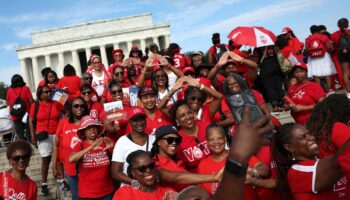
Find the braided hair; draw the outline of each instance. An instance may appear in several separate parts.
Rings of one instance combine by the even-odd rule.
[[[137,161],[140,156],[147,155],[145,156],[150,156],[150,154],[149,153],[142,150],[137,150],[131,153],[127,156],[126,161],[128,163],[127,172],[128,176],[133,179],[134,179],[133,175],[132,175],[131,171],[133,168],[135,161]]]
[[[321,102],[316,105],[313,110],[306,124],[307,129],[309,129],[311,134],[315,137],[317,142],[320,143],[320,141],[325,141],[324,150],[329,151],[335,145],[331,140],[331,138],[333,127],[336,122],[340,122],[346,124],[348,124],[350,117],[350,101],[345,94],[331,94]]]
[[[289,143],[292,134],[291,134],[294,129],[297,125],[294,123],[288,123],[281,126],[274,135],[273,138],[271,145],[271,149],[273,160],[275,160],[277,165],[277,167],[280,191],[282,191],[281,194],[281,199],[286,200],[290,199],[291,195],[291,193],[287,180],[287,175],[288,171],[293,164],[297,163],[297,161],[293,160],[293,155],[288,151],[284,148],[284,145]]]

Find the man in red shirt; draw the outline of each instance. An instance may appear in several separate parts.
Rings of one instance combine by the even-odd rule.
[[[331,35],[331,39],[334,43],[335,47],[335,52],[338,57],[339,62],[343,71],[343,78],[345,87],[348,93],[349,91],[350,93],[350,82],[349,78],[350,74],[350,30],[348,30],[349,21],[345,18],[342,18],[338,20],[338,24],[339,30],[335,32]]]
[[[168,48],[168,53],[173,56],[174,65],[175,67],[181,70],[185,67],[191,65],[191,61],[189,57],[184,54],[181,54],[180,52],[181,48],[178,44],[174,43],[171,43]]]
[[[212,40],[213,46],[210,47],[208,51],[208,60],[211,65],[214,66],[217,64],[220,58],[223,54],[225,52],[229,50],[229,49],[228,45],[224,44],[220,44],[220,34],[218,33],[214,33],[212,36]]]

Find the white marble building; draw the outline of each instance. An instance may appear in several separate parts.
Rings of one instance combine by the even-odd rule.
[[[166,48],[170,42],[169,24],[162,24],[154,25],[152,21],[152,14],[143,14],[141,15],[124,17],[116,19],[103,20],[75,25],[34,32],[32,34],[32,45],[21,46],[16,49],[20,63],[22,76],[29,87],[34,90],[42,78],[40,72],[42,68],[49,66],[55,70],[60,78],[63,76],[63,68],[68,63],[74,66],[79,77],[86,68],[86,64],[91,52],[100,55],[105,66],[108,67],[112,62],[111,53],[113,49],[122,48],[127,58],[132,45],[138,45],[143,51],[149,43],[154,42],[162,48]]]

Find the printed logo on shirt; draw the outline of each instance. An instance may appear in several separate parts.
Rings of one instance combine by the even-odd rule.
[[[78,132],[77,131],[77,129],[70,129],[65,131],[64,130],[64,134],[69,134]]]
[[[26,198],[26,194],[22,192],[16,193],[14,189],[12,188],[8,188],[8,195],[10,200],[24,200],[28,199]]]
[[[205,156],[210,154],[210,152],[207,147],[207,141],[203,142],[197,146],[190,147],[184,150],[183,149],[183,153],[190,162],[197,160],[203,157],[203,152]],[[203,146],[204,148],[204,150],[202,150],[201,151],[200,146]]]
[[[303,90],[301,90],[297,92],[293,97],[293,98],[302,99],[302,98],[305,93],[305,91]]]
[[[347,178],[344,176],[336,182],[333,186],[333,191],[338,193],[339,198],[340,197],[344,197],[346,195],[345,191],[347,186]]]
[[[110,161],[106,152],[104,150],[103,152],[93,153],[89,153],[85,154],[84,158],[83,159],[83,167],[86,168],[94,168],[100,166],[105,166],[110,164]]]
[[[70,147],[71,147],[72,150],[78,143],[81,143],[81,140],[76,136],[74,136],[71,141]]]
[[[211,195],[214,195],[216,192],[219,185],[219,183],[217,182],[213,183],[211,183],[211,186],[210,191]]]
[[[98,116],[98,111],[96,109],[92,109],[90,112],[90,116],[93,118],[97,118]]]
[[[276,161],[272,161],[271,164],[271,170],[273,168],[277,168],[277,164]]]

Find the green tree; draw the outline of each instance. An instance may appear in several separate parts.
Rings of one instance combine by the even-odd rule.
[[[2,99],[6,99],[6,97],[7,89],[10,87],[4,83],[5,82],[0,81],[0,98]]]

